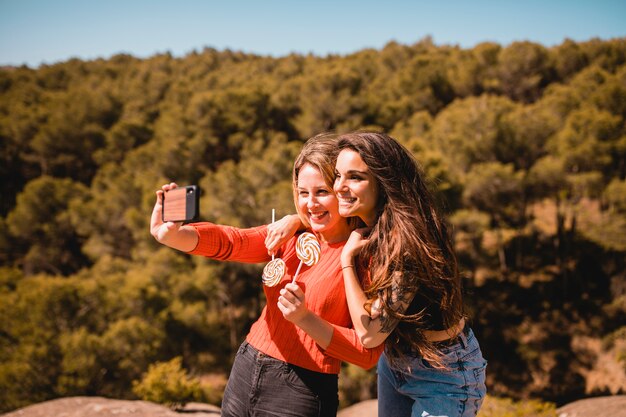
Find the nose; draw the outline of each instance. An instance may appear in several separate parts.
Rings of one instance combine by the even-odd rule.
[[[307,208],[311,209],[312,208],[316,207],[318,205],[318,201],[317,201],[316,197],[312,196],[308,199],[307,204]]]
[[[333,189],[334,189],[335,192],[338,192],[345,188],[345,182],[343,181],[343,177],[337,177],[335,180]]]

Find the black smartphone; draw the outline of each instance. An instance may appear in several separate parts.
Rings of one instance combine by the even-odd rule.
[[[200,188],[194,184],[182,187],[178,187],[168,191],[164,192],[162,201],[163,205],[162,218],[163,222],[189,222],[197,220],[199,213],[199,208]]]

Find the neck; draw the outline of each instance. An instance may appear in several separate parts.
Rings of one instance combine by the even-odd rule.
[[[341,221],[338,225],[327,231],[321,232],[317,234],[320,241],[325,243],[332,244],[341,242],[346,241],[349,237],[352,231],[347,222],[348,221]]]
[[[368,216],[363,216],[359,218],[368,226],[366,227],[372,227],[376,224],[377,218],[376,214],[377,213],[373,212]]]

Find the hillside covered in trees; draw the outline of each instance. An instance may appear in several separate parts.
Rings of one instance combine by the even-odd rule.
[[[367,49],[345,56],[292,55],[276,58],[208,49],[177,58],[164,54],[141,60],[124,54],[93,61],[74,60],[36,68],[0,68],[0,395],[0,412],[61,396],[97,395],[125,399],[136,398],[133,388],[150,366],[181,357],[184,368],[199,379],[213,402],[219,403],[220,389],[237,347],[264,304],[259,276],[263,265],[219,263],[182,254],[156,244],[147,225],[158,186],[169,181],[202,186],[201,219],[238,226],[251,226],[269,222],[274,207],[279,217],[292,211],[290,167],[305,138],[324,131],[383,130],[403,142],[422,163],[451,222],[464,279],[468,313],[489,363],[487,383],[490,395],[547,400],[560,404],[587,396],[626,392],[626,39],[570,41],[549,48],[525,41],[503,46],[487,42],[470,49],[435,45],[427,38],[413,45],[390,43],[380,50]],[[343,406],[375,395],[375,374],[346,365],[340,379]]]

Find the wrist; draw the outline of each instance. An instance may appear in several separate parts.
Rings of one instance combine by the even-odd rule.
[[[342,268],[346,266],[353,265],[355,265],[355,261],[353,257],[351,256],[342,256],[340,259],[341,266]]]
[[[300,314],[295,317],[294,318],[293,323],[297,325],[299,327],[304,329],[307,328],[307,324],[310,320],[310,311],[307,310],[307,311]]]

